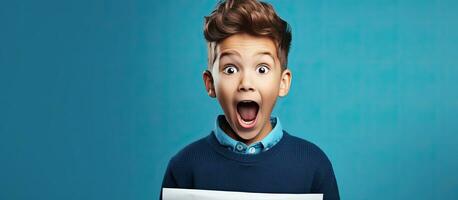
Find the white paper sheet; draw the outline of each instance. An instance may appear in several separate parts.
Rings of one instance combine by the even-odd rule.
[[[163,200],[323,200],[323,194],[290,194],[268,193],[260,193],[238,192],[227,191],[207,190],[189,189],[167,188],[163,188]]]

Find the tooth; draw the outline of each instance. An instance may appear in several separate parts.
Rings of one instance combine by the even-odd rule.
[[[255,120],[248,121],[248,122],[243,120],[242,121],[244,124],[249,125],[253,123],[254,121]]]

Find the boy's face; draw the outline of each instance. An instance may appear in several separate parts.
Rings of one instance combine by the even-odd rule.
[[[237,34],[229,37],[217,44],[216,53],[216,60],[211,68],[211,73],[207,70],[203,76],[207,91],[209,96],[217,98],[225,114],[227,124],[223,125],[223,130],[236,140],[241,140],[248,144],[258,141],[265,137],[272,129],[270,122],[270,116],[278,96],[285,96],[289,90],[291,78],[291,72],[287,69],[282,72],[275,44],[270,38],[253,36],[246,34]]]

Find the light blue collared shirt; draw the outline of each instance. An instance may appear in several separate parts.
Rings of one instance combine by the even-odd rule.
[[[266,137],[259,141],[248,146],[245,143],[235,140],[226,134],[222,129],[220,125],[222,120],[226,120],[224,115],[219,115],[216,120],[215,127],[215,135],[217,139],[220,144],[235,152],[243,154],[257,154],[261,152],[267,151],[280,141],[283,135],[283,130],[280,121],[278,117],[271,117],[270,122],[273,127],[271,131]]]

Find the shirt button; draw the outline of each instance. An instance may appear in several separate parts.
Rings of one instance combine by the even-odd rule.
[[[242,151],[244,148],[241,144],[237,144],[236,147],[236,148],[238,151]]]
[[[255,153],[256,149],[254,147],[250,147],[249,150],[250,155],[251,154]]]

